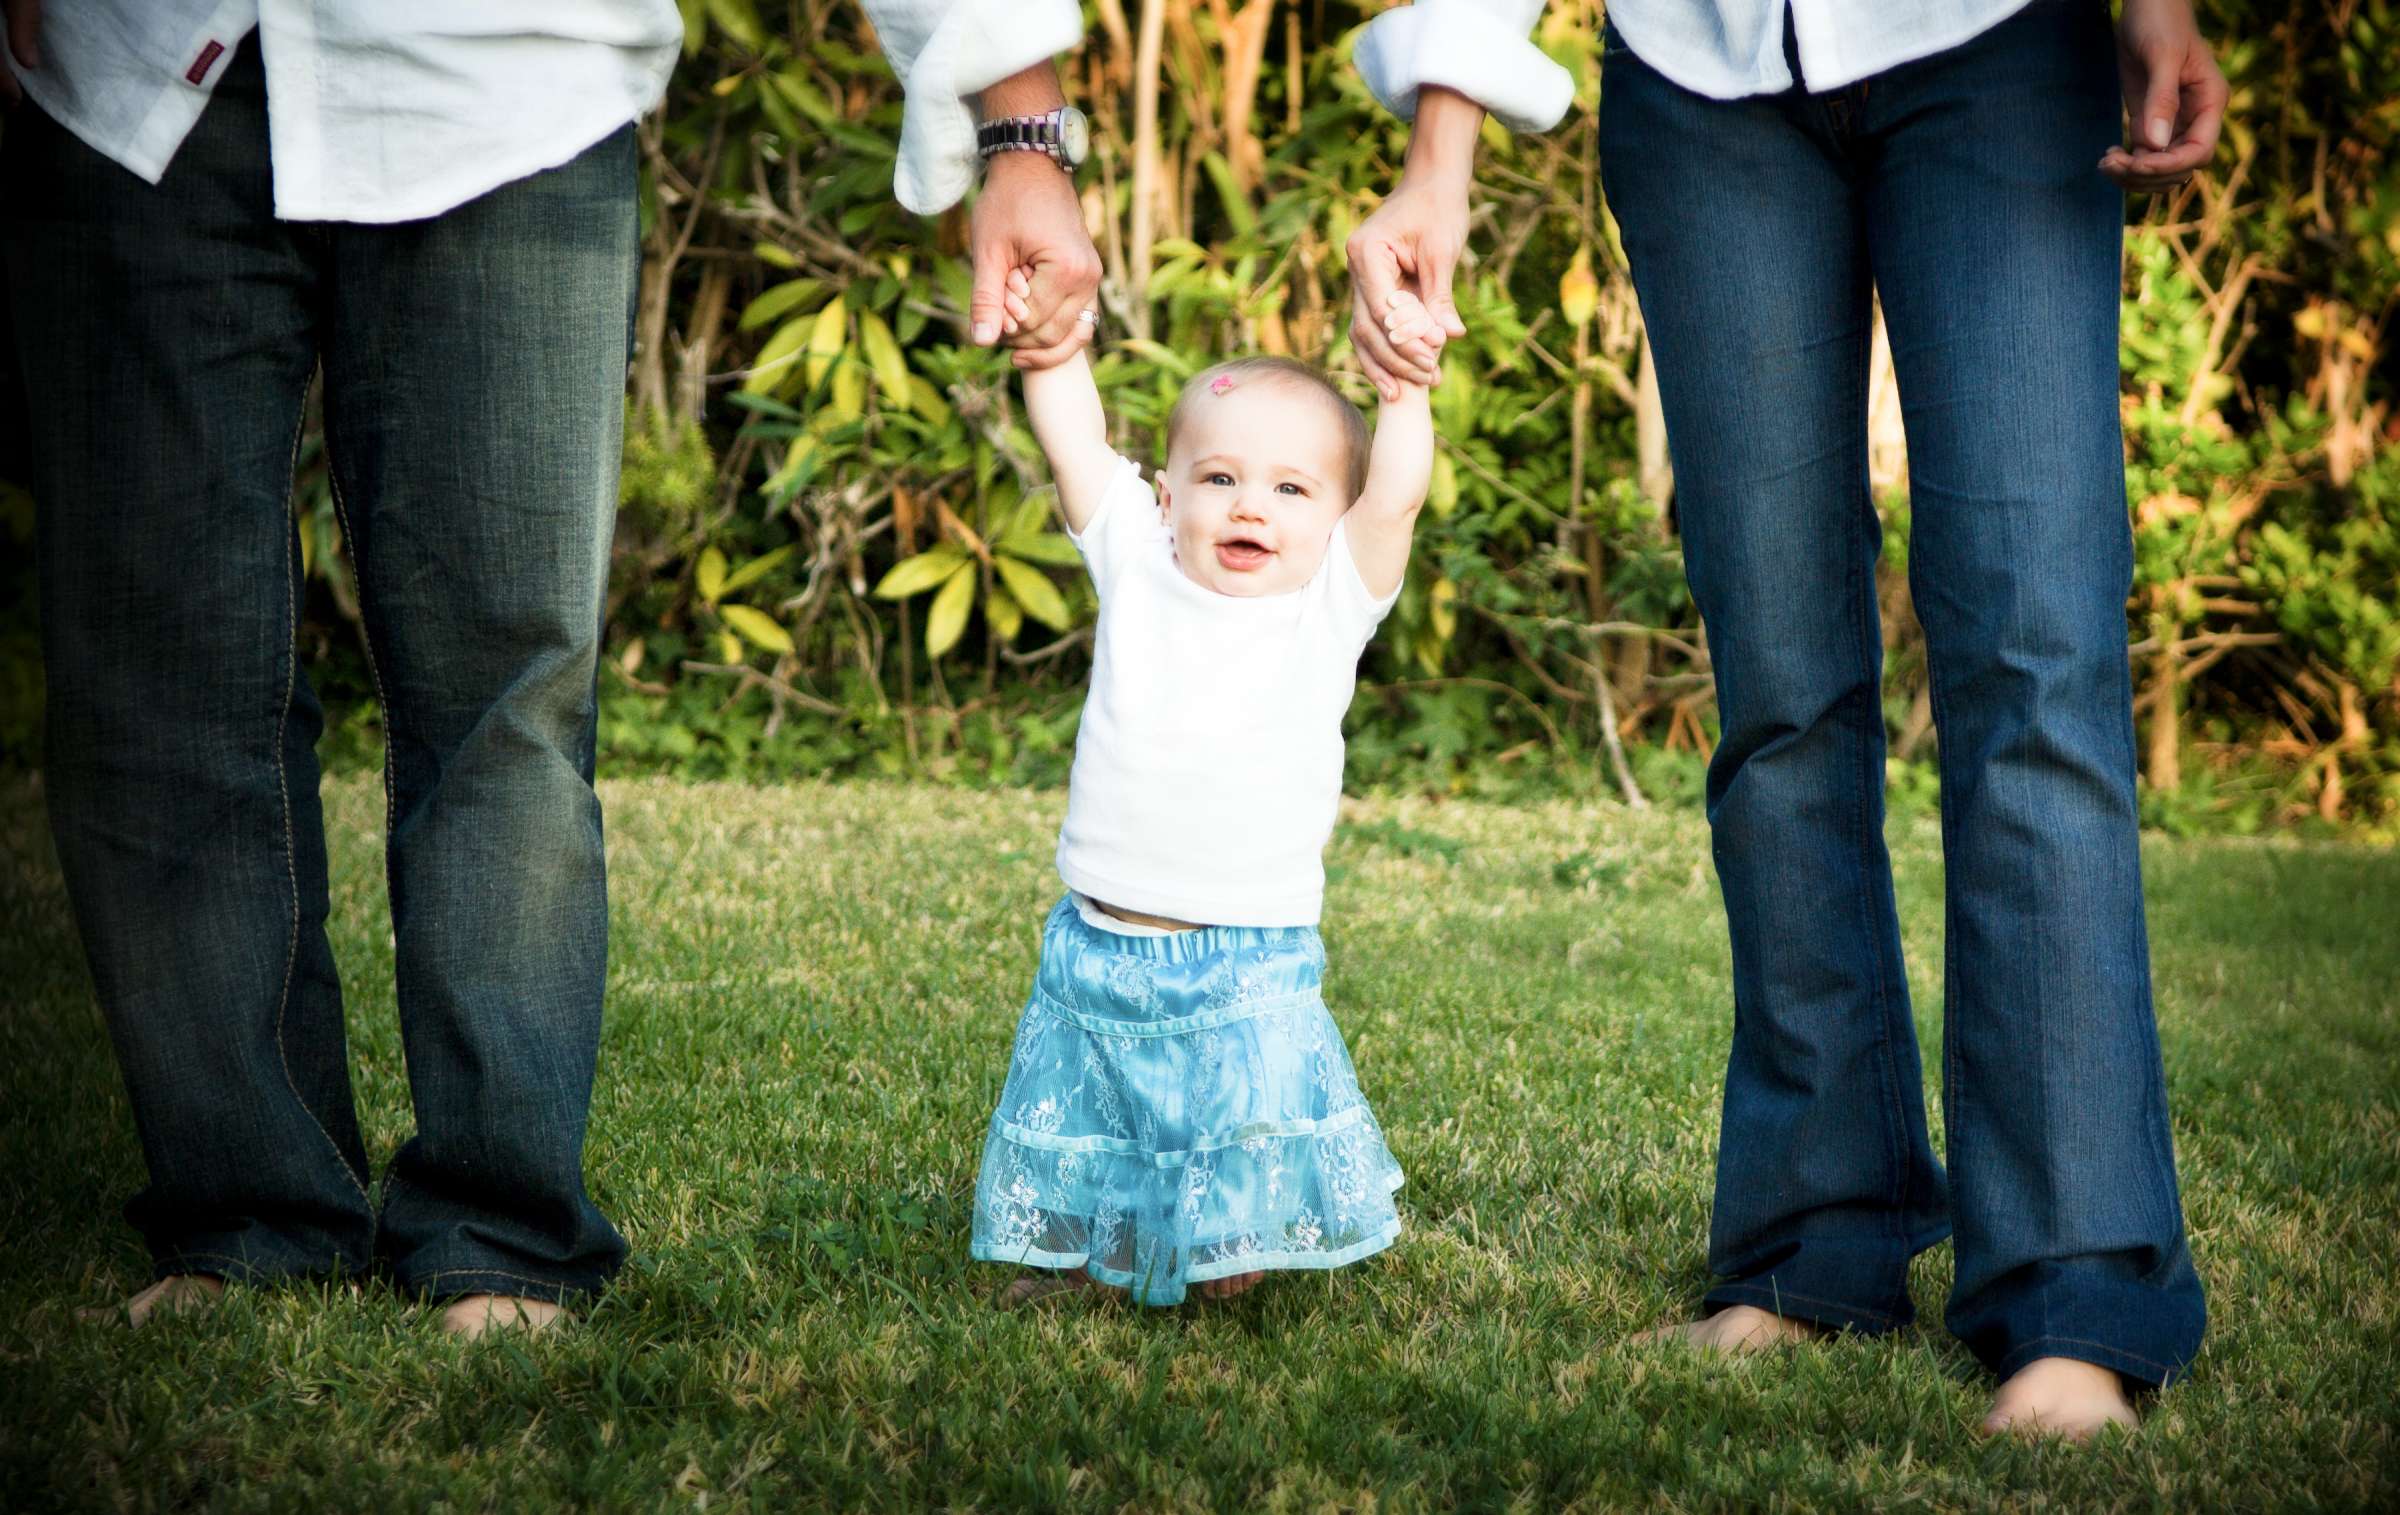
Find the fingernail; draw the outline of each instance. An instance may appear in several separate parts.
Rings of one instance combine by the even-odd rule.
[[[2147,133],[2149,142],[2152,147],[2162,149],[2169,145],[2172,127],[2169,121],[2162,117],[2153,117],[2148,124]]]
[[[979,345],[988,345],[995,340],[997,333],[995,324],[987,320],[974,322],[972,329],[972,340]]]

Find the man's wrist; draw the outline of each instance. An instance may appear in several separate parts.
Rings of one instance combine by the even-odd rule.
[[[1045,60],[995,83],[979,93],[975,100],[977,120],[990,121],[1011,116],[1046,114],[1066,104],[1054,63]]]

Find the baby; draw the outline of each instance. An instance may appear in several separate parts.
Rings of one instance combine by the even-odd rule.
[[[1111,447],[1089,364],[1082,355],[1025,376],[1025,403],[1100,599],[1095,654],[1056,862],[1069,891],[1045,923],[1036,983],[1018,1025],[1011,1067],[987,1134],[971,1244],[974,1257],[1041,1269],[1010,1286],[1008,1304],[1096,1281],[1152,1305],[1239,1293],[1272,1269],[1337,1267],[1389,1247],[1401,1226],[1391,1195],[1403,1182],[1321,996],[1321,853],[1335,822],[1343,770],[1342,724],[1361,651],[1399,593],[1433,460],[1426,392],[1412,386],[1384,405],[1371,443],[1360,413],[1314,368],[1273,356],[1235,359],[1193,377],[1169,417],[1166,466],[1151,484]],[[1385,323],[1396,340],[1426,339],[1433,326],[1413,297],[1398,296]]]

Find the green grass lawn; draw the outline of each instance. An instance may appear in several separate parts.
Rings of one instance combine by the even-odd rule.
[[[593,1190],[635,1248],[622,1281],[572,1329],[547,1339],[462,1348],[390,1292],[234,1291],[223,1310],[136,1333],[75,1317],[144,1283],[145,1259],[115,1210],[141,1179],[137,1149],[29,786],[0,787],[0,1096],[9,1140],[0,1188],[0,1507],[900,1507],[1280,1510],[1613,1507],[2387,1507],[2400,1497],[2400,1283],[2394,1280],[2400,1128],[2400,855],[2313,845],[2156,841],[2148,855],[2161,1027],[2193,1242],[2214,1316],[2203,1358],[2136,1435],[2086,1451],[1975,1439],[1989,1385],[1938,1323],[1950,1262],[1940,1248],[1917,1266],[1918,1328],[1732,1364],[1620,1345],[1629,1332],[1690,1310],[1699,1290],[1728,1002],[1726,947],[1700,819],[1593,807],[1358,803],[1329,855],[1329,998],[1408,1180],[1397,1248],[1333,1275],[1283,1275],[1239,1302],[1151,1312],[1094,1301],[1010,1317],[985,1302],[1002,1271],[964,1257],[974,1165],[1055,881],[1049,855],[1063,795],[857,785],[760,790],[654,782],[607,785],[615,919],[611,997],[589,1153]],[[329,784],[337,937],[369,1149],[386,1156],[408,1130],[372,780]],[[1893,833],[1926,1065],[1938,1069],[1940,866],[1934,825],[1917,820]]]

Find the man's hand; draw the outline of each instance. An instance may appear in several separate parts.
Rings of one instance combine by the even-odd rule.
[[[1007,152],[994,155],[970,221],[974,288],[970,310],[972,340],[986,346],[1005,339],[1020,369],[1053,367],[1083,347],[1094,328],[1079,317],[1093,305],[1101,275],[1101,262],[1087,232],[1071,178],[1037,152]],[[1008,280],[1013,270],[1024,270],[1023,319],[1011,322],[1007,308]]]
[[[2228,97],[2228,86],[2197,29],[2189,0],[2125,0],[2117,32],[2120,76],[2129,122],[2127,147],[2109,149],[2097,164],[2101,173],[2130,191],[2158,191],[2181,184],[2213,155]]]
[[[39,44],[41,0],[0,0],[0,17],[5,17],[6,53],[0,53],[0,95],[11,108],[22,102],[23,91],[9,60],[9,54],[26,69],[42,67]]]
[[[1083,348],[1093,329],[1079,318],[1094,303],[1102,267],[1086,227],[1071,176],[1040,152],[1011,151],[992,154],[969,222],[974,286],[970,309],[971,338],[978,346],[1006,342],[1020,370],[1052,367]],[[1048,113],[1064,103],[1054,64],[1045,61],[982,90],[977,102],[980,119]],[[1011,327],[1006,308],[1007,280],[1019,268],[1027,274],[1027,287],[1020,298],[1025,315]]]
[[[1347,247],[1353,291],[1352,342],[1363,370],[1387,404],[1400,398],[1402,384],[1429,385],[1439,382],[1439,348],[1448,338],[1466,335],[1452,297],[1452,276],[1467,239],[1467,195],[1482,107],[1453,91],[1429,86],[1421,92],[1408,157],[1399,186],[1350,237]],[[1399,291],[1421,302],[1437,331],[1402,343],[1393,341],[1383,321]]]

